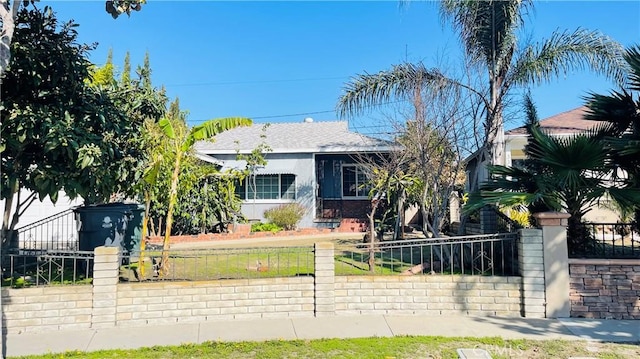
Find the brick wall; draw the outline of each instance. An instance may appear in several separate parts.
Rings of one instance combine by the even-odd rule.
[[[520,317],[522,312],[521,299],[521,277],[501,277],[428,275],[426,276],[397,277],[387,276],[340,276],[335,278],[335,300],[336,314],[341,315],[376,314],[388,314],[401,315],[408,314],[494,316]]]
[[[117,326],[134,326],[150,324],[160,324],[186,322],[197,322],[236,319],[297,317],[305,316],[312,317],[314,313],[314,292],[313,277],[300,277],[296,278],[282,278],[193,282],[167,282],[124,284],[119,285],[117,295]]]
[[[371,204],[369,199],[360,200],[354,199],[344,200],[322,199],[323,214],[322,212],[323,218],[353,218],[366,219],[367,215],[370,211]]]
[[[80,285],[78,286],[69,286],[30,288],[18,289],[2,288],[2,305],[4,321],[3,329],[13,333],[60,330],[82,329],[91,327],[93,307],[92,294],[92,285]]]
[[[524,266],[523,277],[505,277],[442,275],[390,276],[335,276],[334,247],[332,243],[316,243],[315,248],[315,276],[307,277],[179,282],[164,281],[140,283],[119,283],[118,273],[119,259],[117,247],[98,247],[95,251],[93,284],[84,286],[60,286],[18,289],[2,288],[2,300],[6,331],[13,333],[72,329],[151,325],[163,323],[198,322],[234,319],[301,317],[365,314],[399,314],[537,316],[536,303],[527,304],[525,295],[539,297],[539,287],[527,288],[528,279],[537,278],[538,268]],[[536,251],[531,245],[537,240],[537,232],[522,233],[526,243],[519,244],[523,252]]]
[[[575,317],[611,319],[640,319],[640,259],[620,259],[616,260],[594,259],[572,259],[569,261],[570,285],[571,317]]]

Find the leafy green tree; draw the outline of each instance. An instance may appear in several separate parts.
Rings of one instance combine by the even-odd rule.
[[[614,179],[623,176],[629,180],[634,188],[640,189],[640,46],[636,45],[628,49],[624,56],[630,70],[629,75],[625,82],[625,87],[612,92],[608,95],[592,94],[587,98],[587,105],[589,109],[586,118],[590,120],[602,121],[612,125],[612,132],[608,138],[611,149],[612,165],[624,171],[613,171]],[[635,204],[635,221],[640,223],[640,203]],[[617,205],[624,212],[624,206]]]
[[[625,179],[611,179],[612,169],[610,165],[610,149],[604,139],[610,132],[610,128],[605,126],[568,137],[552,136],[543,132],[537,120],[532,102],[526,98],[528,119],[527,125],[528,143],[525,149],[526,160],[523,168],[507,167],[498,165],[489,167],[490,179],[482,185],[479,193],[472,193],[465,208],[465,212],[471,212],[489,204],[498,204],[509,207],[526,205],[531,213],[549,210],[564,211],[571,215],[568,221],[568,245],[570,253],[578,254],[587,252],[592,244],[589,240],[589,233],[582,224],[583,218],[602,197],[608,196],[628,206],[640,202],[640,191],[633,189],[630,182]]]
[[[95,86],[116,86],[115,71],[115,67],[113,63],[113,52],[111,48],[108,53],[107,58],[105,64],[101,67],[97,68],[92,71],[90,83]]]
[[[464,90],[482,102],[485,119],[485,137],[483,150],[478,152],[479,159],[490,158],[492,164],[504,164],[503,113],[506,99],[513,89],[549,81],[555,77],[569,74],[576,69],[589,68],[595,72],[621,80],[623,76],[622,46],[598,32],[581,29],[553,33],[547,40],[527,45],[519,41],[518,34],[524,24],[524,16],[533,9],[533,0],[488,0],[484,1],[464,0],[442,0],[440,6],[442,19],[451,23],[458,34],[465,51],[467,61],[465,70],[482,69],[478,75],[483,86],[475,86],[457,78],[449,77],[437,68],[428,69],[423,63],[395,65],[389,70],[373,74],[359,75],[345,86],[344,94],[339,100],[337,107],[341,115],[358,115],[366,108],[398,98],[410,99],[416,89],[425,88],[435,90],[454,87]]]
[[[133,196],[131,183],[135,183],[141,152],[141,123],[126,116],[115,93],[109,89],[89,85],[91,65],[86,56],[92,47],[77,43],[76,24],[69,22],[60,26],[52,10],[46,6],[42,11],[37,9],[22,9],[18,16],[12,50],[13,56],[9,70],[3,76],[1,107],[2,115],[0,151],[2,155],[2,184],[1,197],[5,202],[2,230],[3,246],[7,243],[20,215],[37,197],[41,200],[48,196],[54,203],[60,191],[64,191],[70,198],[83,197],[88,204],[106,201],[114,191]],[[20,198],[21,188],[30,190],[33,194],[25,198]],[[13,204],[16,208],[12,214]]]

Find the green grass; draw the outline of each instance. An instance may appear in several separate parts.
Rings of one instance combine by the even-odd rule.
[[[404,337],[344,339],[333,339],[253,342],[209,342],[197,345],[189,344],[178,346],[155,347],[136,350],[110,350],[87,353],[83,352],[71,352],[23,357],[22,358],[62,359],[81,358],[93,359],[104,358],[172,359],[185,358],[228,358],[237,359],[260,358],[267,359],[274,358],[330,358],[353,359],[368,358],[379,359],[422,358],[457,358],[456,348],[475,348],[487,350],[495,358],[567,358],[573,356],[587,356],[605,358],[625,358],[640,357],[640,345],[635,344],[593,343],[574,341],[551,340],[545,341],[523,340],[504,340],[500,338],[462,338],[405,336]]]
[[[268,248],[270,249],[223,251],[179,251],[171,252],[170,258],[169,273],[165,279],[178,280],[203,280],[226,279],[263,278],[282,277],[305,276],[314,275],[314,260],[312,248],[286,248],[280,249]],[[138,261],[121,267],[121,277],[125,278],[130,281],[136,281],[134,270],[139,274]],[[145,279],[153,278],[152,262],[148,257],[145,261]],[[147,257],[152,256],[158,259],[162,256],[160,252],[147,252]]]
[[[170,258],[170,270],[165,279],[176,280],[208,280],[309,276],[314,274],[314,256],[312,247],[287,247],[282,248],[271,248],[224,250],[202,250],[172,251]],[[374,253],[374,274],[379,275],[397,275],[416,265],[423,263],[433,263],[434,272],[442,274],[482,274],[477,269],[473,269],[468,260],[463,269],[456,267],[452,270],[437,260],[441,254],[438,246],[409,246],[400,248],[387,248],[377,249]],[[335,275],[370,275],[368,262],[369,252],[366,246],[357,246],[353,243],[341,243],[335,247]],[[136,281],[135,272],[139,274],[138,263],[134,262],[130,265],[121,267],[121,277],[131,281]],[[161,252],[146,251],[145,279],[154,279],[150,257],[161,258]],[[471,259],[470,248],[465,248],[464,258]]]
[[[56,259],[48,261],[39,260],[35,257],[25,257],[14,268],[13,277],[3,278],[1,282],[2,287],[22,288],[45,284],[50,285],[91,284],[92,278],[86,277],[85,272],[81,267],[87,263],[84,259]]]

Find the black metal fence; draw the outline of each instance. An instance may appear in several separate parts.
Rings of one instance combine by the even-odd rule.
[[[40,250],[70,251],[78,249],[78,228],[74,207],[65,211],[43,219],[23,227],[16,230],[18,248],[23,251],[42,251]]]
[[[586,253],[574,254],[571,257],[581,257],[611,259],[640,258],[640,230],[637,223],[585,223],[586,233],[590,237],[583,239],[588,242]]]
[[[314,272],[314,247],[266,247],[264,248],[221,249],[172,249],[168,251],[168,259],[163,272],[162,255],[162,250],[156,248],[123,256],[123,265],[120,272],[121,281],[130,281],[135,282],[149,280],[189,280],[242,279],[302,276],[312,276]]]
[[[381,242],[372,244],[343,245],[336,247],[336,275],[374,274],[378,275],[391,274],[413,275],[420,274],[454,274],[477,275],[518,275],[517,241],[518,233],[505,233],[503,234],[475,235],[469,236],[408,240]]]
[[[45,251],[37,252],[32,250],[28,252],[5,254],[2,255],[2,286],[19,287],[25,287],[46,285],[69,284],[90,284],[93,264],[94,253],[90,251]]]

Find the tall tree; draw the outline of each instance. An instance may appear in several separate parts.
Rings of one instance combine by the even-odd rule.
[[[529,0],[442,0],[440,4],[441,17],[457,31],[466,54],[467,68],[480,68],[484,85],[480,87],[471,86],[456,78],[448,76],[436,68],[429,69],[423,63],[411,64],[407,63],[394,66],[389,70],[373,74],[359,75],[345,86],[344,94],[339,100],[337,107],[339,113],[344,116],[360,114],[368,107],[389,101],[394,98],[409,99],[417,87],[436,89],[451,86],[461,88],[478,97],[482,103],[485,120],[485,138],[483,150],[478,152],[478,157],[483,161],[488,158],[492,164],[504,164],[503,114],[506,98],[514,88],[540,83],[585,67],[620,81],[624,78],[624,64],[622,58],[622,46],[598,32],[581,29],[554,33],[547,39],[534,44],[519,43],[519,32],[524,24],[524,18],[533,8],[533,1]]]
[[[11,57],[11,45],[15,31],[16,20],[22,3],[26,6],[37,2],[40,0],[0,0],[0,20],[2,28],[0,35],[0,83],[9,65]],[[105,2],[105,9],[107,13],[111,14],[114,19],[125,12],[128,16],[133,11],[139,11],[146,0],[110,0]]]
[[[113,63],[113,51],[111,48],[108,53],[106,61],[104,65],[100,67],[96,68],[92,71],[91,78],[91,84],[98,86],[113,86],[116,84],[115,73],[115,67]]]
[[[60,26],[52,10],[46,6],[42,11],[37,9],[22,9],[18,15],[12,50],[14,54],[9,71],[5,73],[1,96],[2,138],[0,142],[2,191],[1,198],[5,200],[2,234],[5,246],[20,215],[37,197],[41,200],[48,196],[54,203],[60,191],[64,191],[70,198],[83,197],[88,204],[106,201],[114,191],[134,195],[132,187],[141,158],[141,123],[127,116],[119,104],[118,94],[108,88],[93,86],[89,82],[91,66],[86,56],[91,47],[77,42],[76,25],[70,22]],[[28,189],[33,193],[27,198],[20,198],[21,189]]]
[[[131,69],[130,58],[130,54],[127,50],[127,53],[125,55],[123,67],[122,73],[121,71],[120,83],[125,84],[127,84],[131,82]]]

